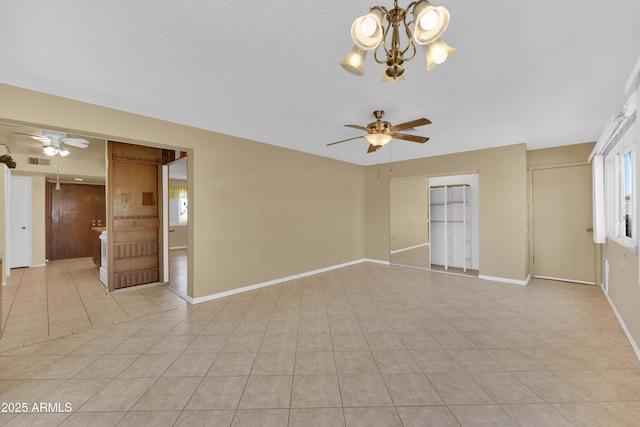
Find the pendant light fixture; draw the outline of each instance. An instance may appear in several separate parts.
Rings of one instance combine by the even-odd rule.
[[[60,167],[56,166],[57,171],[56,182],[55,189],[56,191],[60,191],[61,189],[59,177],[59,168]]]
[[[404,80],[404,62],[409,61],[415,57],[417,52],[416,43],[423,47],[429,71],[446,61],[456,50],[440,39],[449,25],[449,12],[443,6],[436,6],[425,0],[414,1],[405,9],[399,8],[397,0],[394,0],[394,6],[391,10],[381,6],[374,6],[368,14],[356,18],[352,25],[351,34],[354,43],[354,47],[340,64],[346,70],[355,75],[360,76],[364,75],[363,68],[367,51],[374,50],[374,60],[378,63],[386,66],[381,82]],[[409,14],[413,15],[413,19],[407,22]],[[384,50],[384,56],[378,57],[382,54],[380,47]],[[386,26],[382,25],[386,17]]]

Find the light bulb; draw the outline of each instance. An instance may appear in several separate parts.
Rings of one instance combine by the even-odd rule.
[[[433,29],[436,25],[438,21],[438,14],[435,9],[431,9],[424,14],[420,19],[419,24],[422,29],[428,31]]]
[[[376,32],[378,25],[376,21],[368,15],[362,22],[360,26],[360,30],[364,36],[369,37],[370,37]]]

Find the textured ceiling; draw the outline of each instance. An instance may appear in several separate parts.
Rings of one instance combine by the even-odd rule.
[[[448,8],[452,19],[443,39],[457,49],[455,55],[435,70],[427,72],[423,55],[406,64],[406,82],[379,83],[383,70],[369,54],[362,78],[346,73],[338,64],[351,48],[350,27],[353,20],[377,4],[392,7],[392,1],[339,1],[307,2],[288,0],[265,2],[223,2],[216,0],[115,0],[99,2],[82,0],[0,0],[0,82],[363,165],[520,143],[533,149],[593,141],[600,135],[609,115],[618,112],[624,102],[623,86],[640,53],[640,1],[616,0],[610,2],[568,0],[546,3],[518,0],[452,1],[434,2]],[[425,145],[395,140],[376,154],[366,154],[366,142],[361,139],[326,148],[326,143],[360,135],[359,131],[342,126],[347,123],[367,125],[374,109],[386,110],[385,118],[395,124],[425,116],[434,123],[414,131],[432,139]]]

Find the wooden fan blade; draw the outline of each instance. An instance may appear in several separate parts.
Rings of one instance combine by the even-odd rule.
[[[370,144],[368,148],[367,153],[371,153],[376,151],[381,147],[379,146],[375,146],[372,144]]]
[[[404,134],[398,133],[392,133],[391,135],[393,138],[410,141],[412,142],[423,143],[427,142],[429,139],[428,137],[424,137],[415,135]]]
[[[355,125],[347,124],[348,125],[344,125],[344,126],[361,130],[367,130],[367,128],[359,125]]]
[[[365,136],[363,135],[361,136],[355,137],[342,140],[327,144],[327,146],[329,146],[337,144],[348,141],[357,139],[362,138]]]
[[[419,126],[427,125],[431,123],[432,122],[428,119],[424,118],[420,118],[415,120],[403,123],[398,125],[392,126],[392,131],[398,131]]]

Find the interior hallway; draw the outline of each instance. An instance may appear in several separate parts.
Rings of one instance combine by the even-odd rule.
[[[635,426],[640,418],[640,364],[599,287],[532,279],[527,287],[413,269],[365,263],[192,306],[185,305],[56,339],[0,353],[0,402],[70,402],[71,413],[0,413],[0,425],[186,425],[251,426],[258,424],[280,426],[340,425],[355,426],[570,426],[574,425]]]

